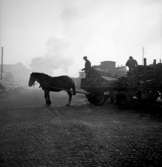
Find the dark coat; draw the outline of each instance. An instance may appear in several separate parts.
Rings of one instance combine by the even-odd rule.
[[[128,66],[129,70],[130,71],[131,71],[138,65],[136,60],[134,59],[130,59],[126,62],[126,66]]]

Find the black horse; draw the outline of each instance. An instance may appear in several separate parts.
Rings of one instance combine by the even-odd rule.
[[[64,76],[52,77],[48,75],[43,73],[38,73],[34,72],[30,74],[29,84],[28,82],[28,84],[30,87],[34,85],[35,81],[37,81],[40,85],[40,86],[44,92],[45,100],[46,100],[46,104],[48,107],[51,103],[50,96],[50,91],[54,91],[57,92],[62,90],[66,91],[69,97],[69,100],[67,105],[69,105],[71,104],[72,96],[76,94],[75,85],[73,81],[70,77],[66,76]],[[71,90],[72,88],[72,92]]]

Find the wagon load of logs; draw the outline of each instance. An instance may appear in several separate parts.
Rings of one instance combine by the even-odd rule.
[[[157,101],[162,102],[162,64],[160,63],[158,64],[144,65],[140,65],[136,67],[133,71],[129,72],[128,72],[126,77],[122,77],[118,79],[118,80],[114,86],[114,88],[117,92],[117,101],[121,103],[121,101],[125,100],[126,101],[131,101],[132,99],[136,99],[136,101],[140,102],[152,103],[156,103]]]

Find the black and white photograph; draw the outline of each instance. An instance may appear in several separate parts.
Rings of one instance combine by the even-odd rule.
[[[158,167],[162,166],[162,0],[0,0],[0,167]]]

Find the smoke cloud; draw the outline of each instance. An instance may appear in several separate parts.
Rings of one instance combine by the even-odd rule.
[[[48,40],[46,45],[47,47],[47,52],[44,56],[40,57],[35,57],[37,58],[32,59],[31,64],[32,71],[43,72],[49,74],[58,74],[58,72],[61,73],[65,73],[67,74],[69,68],[73,62],[73,59],[68,56],[68,52],[69,48],[68,44],[64,39],[56,37],[53,37]]]

